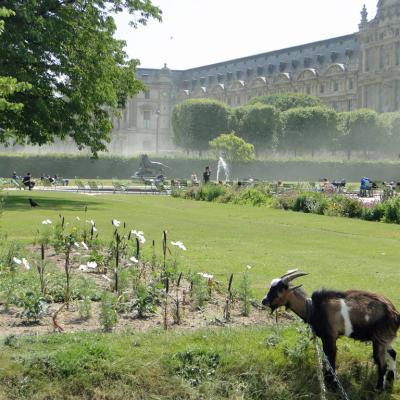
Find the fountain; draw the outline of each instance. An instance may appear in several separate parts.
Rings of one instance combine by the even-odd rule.
[[[219,183],[220,179],[220,174],[223,169],[225,176],[225,181],[229,181],[229,169],[227,164],[225,160],[220,156],[218,161],[217,170],[217,174],[216,178]]]

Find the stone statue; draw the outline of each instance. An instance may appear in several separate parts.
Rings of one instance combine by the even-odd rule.
[[[163,174],[165,168],[169,169],[171,168],[159,162],[155,162],[151,161],[150,160],[147,154],[143,154],[140,156],[139,169],[136,173],[135,171],[135,176],[142,177],[148,177],[153,176],[155,177]]]

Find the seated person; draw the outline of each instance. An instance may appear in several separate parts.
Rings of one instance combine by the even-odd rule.
[[[32,180],[30,172],[28,172],[26,176],[23,179],[23,185],[30,190],[32,190],[35,185],[35,182]]]
[[[14,171],[12,175],[12,179],[15,180],[21,179],[20,178],[15,171]]]

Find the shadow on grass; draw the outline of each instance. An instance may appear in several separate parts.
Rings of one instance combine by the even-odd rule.
[[[90,201],[80,200],[74,200],[67,198],[56,198],[44,197],[35,195],[31,197],[35,202],[39,204],[39,209],[53,210],[60,211],[83,211],[87,205],[89,209],[96,209],[100,208],[101,202],[90,199]],[[28,195],[26,196],[5,196],[5,200],[4,211],[28,211],[32,210],[29,201],[30,196]]]

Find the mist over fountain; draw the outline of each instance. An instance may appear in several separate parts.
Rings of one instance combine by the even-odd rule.
[[[229,181],[229,169],[227,164],[225,160],[220,156],[218,161],[217,170],[217,174],[216,178],[219,183],[220,179],[220,175],[222,170],[224,171],[225,177],[225,181]]]

